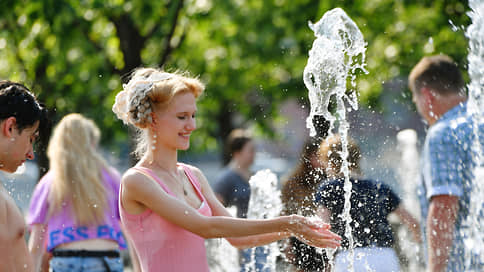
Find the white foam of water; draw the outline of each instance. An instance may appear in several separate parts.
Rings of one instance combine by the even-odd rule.
[[[401,155],[401,159],[398,165],[398,173],[403,190],[403,203],[410,213],[421,222],[420,209],[416,191],[419,178],[419,155],[417,147],[417,134],[415,130],[411,129],[406,129],[401,131],[397,135],[397,148]],[[408,261],[407,271],[419,271],[423,270],[423,259],[421,256],[422,252],[419,244],[414,241],[409,230],[406,228],[399,228],[398,230],[399,244],[403,253]]]
[[[466,246],[466,260],[470,261],[477,256],[481,263],[484,263],[484,248],[483,244],[475,241],[484,241],[484,221],[479,219],[484,218],[484,184],[482,181],[484,178],[484,160],[482,152],[484,150],[479,139],[479,126],[482,126],[484,122],[484,96],[483,92],[484,84],[484,1],[472,0],[468,2],[471,10],[468,14],[472,21],[471,25],[466,29],[466,36],[469,40],[468,71],[471,80],[468,86],[469,95],[468,106],[468,115],[474,115],[474,135],[476,135],[476,143],[473,147],[473,150],[476,154],[474,158],[478,167],[475,168],[473,185],[470,197],[469,215],[467,219],[464,223],[465,227],[464,235],[466,239],[464,242]],[[470,267],[468,262],[465,267]]]
[[[278,180],[276,175],[269,170],[265,169],[259,171],[250,178],[249,182],[251,189],[247,218],[254,218],[258,219],[273,218],[280,215],[282,204],[280,196],[281,194],[278,188]],[[266,262],[266,266],[272,271],[276,271],[276,260],[280,253],[277,243],[274,243],[264,246],[264,252],[269,252]],[[253,270],[249,271],[255,271],[255,262],[253,256],[252,257],[251,265]]]
[[[316,136],[316,130],[313,123],[313,118],[318,115],[322,115],[330,124],[329,134],[335,129],[335,122],[338,121],[338,132],[341,136],[342,146],[342,151],[340,155],[343,160],[341,170],[344,174],[345,179],[344,186],[344,192],[345,202],[342,217],[345,222],[345,236],[348,240],[350,251],[348,255],[349,263],[348,271],[353,271],[354,247],[351,224],[352,220],[350,214],[351,205],[350,201],[352,185],[349,179],[347,140],[349,125],[346,119],[346,111],[357,110],[358,104],[356,92],[347,89],[347,81],[349,77],[351,87],[355,88],[356,71],[359,69],[365,72],[365,61],[366,43],[361,32],[357,26],[341,8],[335,8],[325,13],[321,19],[315,24],[310,23],[309,26],[313,31],[316,37],[312,47],[309,52],[308,62],[304,70],[303,79],[309,92],[308,96],[311,104],[310,114],[306,121],[306,125],[310,130],[310,136]],[[336,104],[336,112],[329,112],[328,107],[331,102]],[[347,109],[345,103],[348,103],[351,107]]]
[[[351,20],[343,10],[339,8],[335,8],[325,13],[323,17],[315,24],[309,23],[309,27],[313,30],[316,38],[309,52],[309,58],[303,74],[304,82],[309,91],[309,98],[311,106],[309,117],[307,119],[307,126],[310,130],[311,136],[315,136],[316,132],[312,121],[315,115],[322,115],[332,124],[338,117],[327,110],[332,96],[335,99],[339,110],[338,115],[345,111],[344,99],[348,102],[355,111],[358,107],[357,97],[355,92],[347,92],[347,79],[349,75],[352,82],[352,87],[354,87],[355,72],[358,68],[365,72],[365,59],[366,43],[363,38],[363,36],[356,24]]]

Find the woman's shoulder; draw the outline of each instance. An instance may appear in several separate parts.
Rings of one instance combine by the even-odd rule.
[[[189,164],[183,163],[179,163],[177,164],[183,167],[183,168],[188,170],[194,174],[198,176],[202,176],[203,174],[201,170],[197,167]]]
[[[121,178],[121,181],[124,185],[124,183],[129,182],[140,180],[148,178],[147,176],[146,176],[148,172],[143,172],[141,171],[146,171],[143,167],[135,166],[126,170],[123,174]]]
[[[52,171],[48,171],[48,172],[44,174],[36,185],[35,187],[35,191],[39,191],[48,190],[48,188],[52,182],[54,173]]]

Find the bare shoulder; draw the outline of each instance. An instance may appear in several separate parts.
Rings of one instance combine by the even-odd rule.
[[[146,175],[132,168],[126,171],[122,177],[121,180],[122,185],[127,189],[131,189],[142,188],[148,185],[152,184],[149,179]]]

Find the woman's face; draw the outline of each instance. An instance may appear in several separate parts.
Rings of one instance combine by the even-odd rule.
[[[163,145],[169,148],[176,149],[185,150],[189,148],[189,142],[191,133],[196,129],[195,114],[197,109],[195,96],[190,92],[183,92],[175,95],[167,106],[162,109],[155,110],[155,120],[154,127],[156,131],[157,139],[157,144]]]

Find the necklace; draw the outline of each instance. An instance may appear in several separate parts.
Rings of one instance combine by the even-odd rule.
[[[176,174],[173,174],[171,173],[163,167],[162,168],[159,164],[151,162],[153,163],[150,164],[156,164],[157,167],[161,169],[176,181],[177,183],[180,182],[182,187],[183,193],[186,196],[188,196],[188,193],[186,189],[185,190],[185,185],[184,178],[181,177],[179,172],[178,165],[176,169]]]

